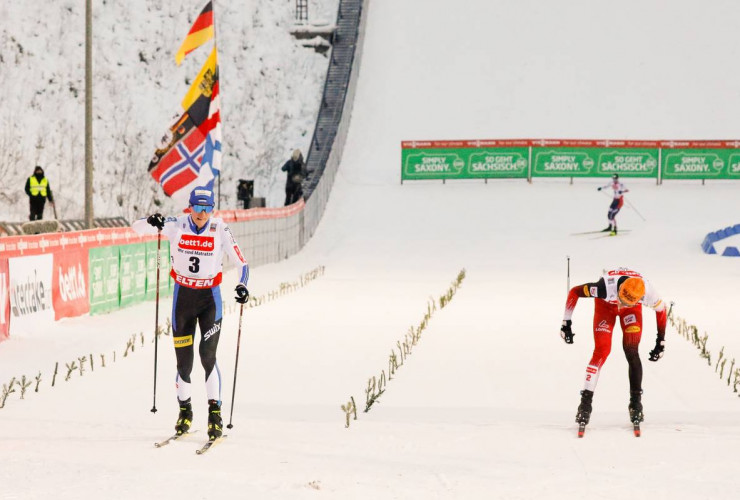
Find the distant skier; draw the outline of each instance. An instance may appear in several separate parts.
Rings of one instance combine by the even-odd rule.
[[[224,253],[239,269],[239,282],[236,286],[236,302],[244,304],[249,298],[247,287],[249,268],[230,230],[221,218],[209,218],[214,207],[213,191],[204,187],[197,187],[189,194],[190,214],[166,218],[157,213],[133,222],[132,229],[141,234],[156,234],[158,230],[170,240],[170,274],[175,281],[172,310],[173,339],[177,361],[176,389],[180,412],[175,428],[178,435],[189,431],[193,416],[191,401],[191,374],[194,358],[194,336],[197,322],[200,326],[199,356],[205,372],[207,398],[209,403],[208,436],[212,440],[222,436],[221,399],[220,395],[221,385],[220,374],[216,361],[216,353],[220,335],[222,316],[222,301],[220,287]]]
[[[608,272],[596,282],[587,283],[573,287],[568,294],[561,330],[561,336],[567,344],[573,344],[572,315],[579,298],[583,297],[596,299],[593,326],[595,349],[586,370],[585,383],[576,417],[576,423],[588,424],[592,408],[592,400],[601,368],[611,351],[612,333],[617,317],[623,333],[623,347],[629,366],[630,400],[628,407],[631,421],[637,424],[644,419],[641,399],[642,389],[642,366],[639,355],[638,348],[642,333],[642,304],[656,310],[657,337],[654,349],[650,351],[649,361],[656,361],[663,356],[665,341],[665,330],[667,317],[665,305],[652,285],[637,272],[624,268],[619,268]]]
[[[612,235],[617,235],[617,224],[615,219],[617,214],[623,205],[623,194],[629,191],[621,181],[620,183],[618,174],[612,174],[612,183],[596,188],[600,191],[603,189],[611,187],[614,192],[614,198],[608,210],[607,218],[609,222],[609,226],[605,228],[602,232],[610,231]]]

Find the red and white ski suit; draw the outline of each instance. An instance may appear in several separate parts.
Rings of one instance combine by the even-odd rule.
[[[598,380],[600,370],[611,350],[612,332],[618,317],[623,334],[623,349],[629,365],[630,391],[641,391],[642,369],[638,348],[642,333],[642,304],[655,310],[658,334],[659,339],[664,340],[667,316],[665,305],[654,287],[637,272],[624,268],[609,271],[596,282],[575,286],[569,291],[564,314],[564,320],[571,320],[573,312],[580,297],[595,298],[595,309],[593,323],[593,330],[595,346],[592,357],[587,367],[584,389],[594,391]],[[645,284],[645,295],[634,307],[622,307],[618,301],[618,286],[629,277],[642,278]]]
[[[624,184],[618,181],[613,181],[613,182],[599,188],[600,189],[604,189],[610,187],[613,189],[614,193],[612,202],[608,210],[607,217],[611,228],[616,230],[616,216],[623,206],[624,201],[623,197],[624,193],[629,192],[629,191]]]

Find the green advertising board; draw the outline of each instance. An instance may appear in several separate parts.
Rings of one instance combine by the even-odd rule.
[[[156,297],[157,265],[157,241],[152,241],[144,244],[146,247],[146,299],[153,299]],[[169,242],[163,238],[161,242],[160,259],[160,274],[159,276],[160,284],[159,296],[168,295],[172,287],[170,284],[171,279],[169,276],[170,267],[169,260]]]
[[[656,178],[658,171],[658,149],[630,148],[582,148],[555,147],[551,148],[532,148],[532,177],[604,177],[618,174],[622,176]]]
[[[599,178],[618,174],[623,177],[662,179],[721,179],[740,180],[740,141],[649,141],[514,139],[494,140],[480,140],[438,141],[406,141],[402,143],[402,180],[447,179],[563,177]]]
[[[136,244],[123,245],[119,247],[120,257],[120,307],[125,307],[139,302],[145,299],[146,291],[146,246],[143,242]]]
[[[662,169],[661,174],[663,179],[740,179],[740,151],[733,149],[664,149],[662,155]]]
[[[402,180],[443,179],[504,178],[526,178],[528,174],[528,147],[496,147],[494,148],[450,148],[402,149]]]
[[[118,308],[119,304],[119,251],[117,246],[91,248],[89,252],[89,279],[90,315],[107,312]]]

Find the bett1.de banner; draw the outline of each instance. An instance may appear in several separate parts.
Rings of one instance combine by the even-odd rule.
[[[138,235],[128,228],[111,228],[69,233],[50,233],[39,235],[0,238],[0,341],[16,335],[31,335],[49,328],[59,319],[88,314],[97,314],[133,304],[155,295],[157,241],[152,241],[155,237]],[[160,293],[169,293],[170,280],[165,276],[160,282]],[[169,246],[166,241],[161,244],[160,254],[166,256]]]
[[[405,141],[401,143],[402,180],[518,178],[547,177],[607,177],[616,173],[621,176],[666,179],[740,179],[740,141],[674,141],[586,140],[532,139],[501,140],[417,141]]]
[[[101,228],[90,230],[22,236],[0,236],[0,342],[11,336],[31,335],[52,327],[53,321],[85,314],[103,314],[147,300],[172,294],[174,283],[169,274],[169,241],[163,238],[159,243],[155,235],[139,235],[129,228]],[[295,215],[304,209],[306,203],[302,200],[287,207],[221,211],[215,211],[213,215],[230,224],[244,224],[258,220],[281,219]],[[157,281],[157,261],[162,267]]]

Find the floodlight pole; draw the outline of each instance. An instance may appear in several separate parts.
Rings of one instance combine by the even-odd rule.
[[[85,224],[88,229],[92,229],[94,226],[93,217],[93,153],[92,114],[92,0],[86,0],[85,9],[86,16],[85,43]]]

